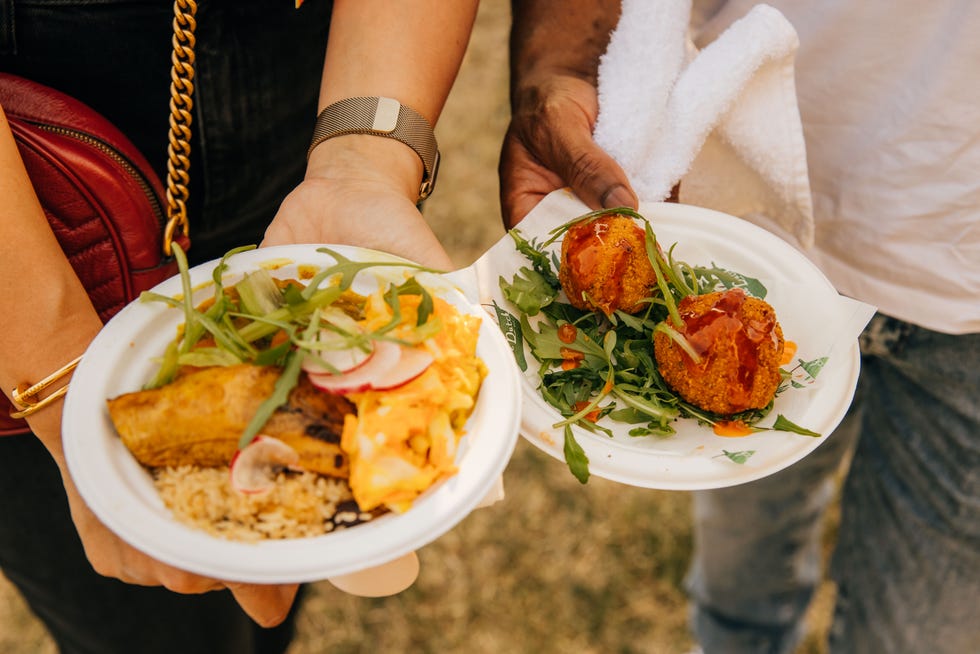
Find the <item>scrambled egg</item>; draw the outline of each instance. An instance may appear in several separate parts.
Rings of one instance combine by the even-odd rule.
[[[397,513],[407,511],[415,498],[439,480],[456,474],[455,457],[465,422],[472,410],[487,370],[475,353],[481,318],[459,313],[451,304],[434,297],[434,310],[429,320],[438,320],[442,327],[419,345],[433,356],[434,361],[421,375],[397,388],[352,393],[347,396],[356,406],[358,414],[345,416],[341,445],[350,460],[350,488],[361,510],[366,512],[382,505]],[[414,329],[420,297],[411,295],[400,297],[401,325],[392,334],[407,333]],[[369,330],[391,321],[392,309],[382,302],[368,301],[365,320]]]

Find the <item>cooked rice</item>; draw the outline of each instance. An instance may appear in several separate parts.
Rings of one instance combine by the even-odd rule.
[[[231,489],[228,467],[206,468],[194,466],[156,468],[153,472],[155,486],[164,502],[178,521],[217,536],[231,540],[252,541],[316,536],[371,519],[372,514],[359,511],[346,481],[307,472],[298,473],[286,472],[280,473],[273,488],[266,493],[244,494]]]

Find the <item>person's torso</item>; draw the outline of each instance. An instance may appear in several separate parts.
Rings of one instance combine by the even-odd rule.
[[[801,42],[796,62],[796,81],[806,141],[816,224],[816,244],[810,254],[842,292],[876,305],[883,312],[942,332],[980,332],[980,38],[980,4],[972,0],[903,1],[889,0],[769,0],[795,26]],[[696,41],[702,46],[757,4],[750,0],[695,0]]]
[[[189,202],[192,259],[199,262],[220,256],[230,247],[258,242],[283,198],[304,176],[306,151],[314,125],[331,8],[330,0],[307,0],[298,10],[292,0],[207,0],[198,4],[196,35]],[[165,180],[167,159],[173,3],[162,0],[9,0],[0,4],[0,70],[24,76],[73,96],[102,113],[130,138]]]

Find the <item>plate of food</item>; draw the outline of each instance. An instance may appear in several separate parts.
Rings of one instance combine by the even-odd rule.
[[[384,253],[352,247],[296,245],[234,251],[222,258],[187,270],[147,292],[108,322],[87,350],[74,375],[64,408],[64,447],[69,470],[85,502],[107,526],[133,546],[175,567],[220,579],[254,583],[302,582],[342,576],[391,562],[439,537],[458,523],[495,488],[517,441],[522,400],[520,380],[504,336],[450,277]]]
[[[637,212],[626,209],[592,212],[568,191],[557,191],[549,196],[476,263],[481,298],[506,336],[522,373],[524,403],[521,434],[538,448],[565,463],[582,484],[592,475],[635,486],[673,490],[708,489],[734,485],[767,476],[796,462],[817,448],[841,421],[853,397],[860,366],[857,337],[873,313],[873,307],[839,295],[823,274],[796,248],[752,223],[717,211],[671,203],[642,204]]]

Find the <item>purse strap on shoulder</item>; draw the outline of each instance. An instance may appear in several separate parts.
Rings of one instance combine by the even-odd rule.
[[[199,5],[193,0],[175,0],[173,25],[170,112],[166,191],[167,211],[167,223],[164,231],[163,252],[169,258],[172,254],[175,240],[188,234],[189,228],[187,210],[190,158],[190,151],[194,82],[196,13]]]

